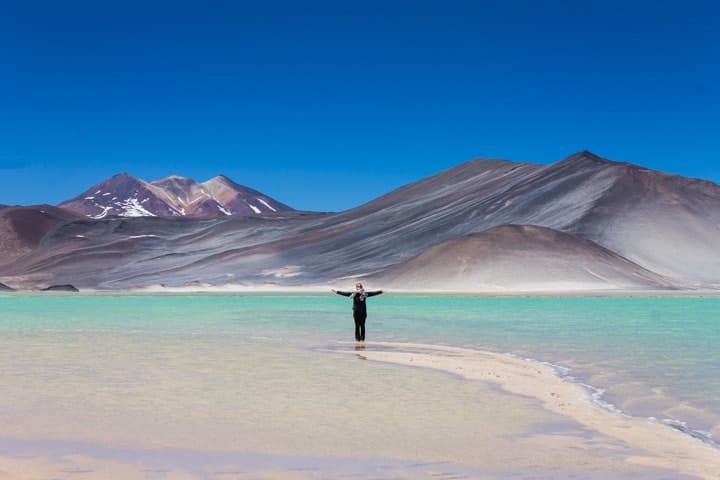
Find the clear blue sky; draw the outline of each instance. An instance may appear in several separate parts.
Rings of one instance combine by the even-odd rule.
[[[200,1],[60,1],[5,0],[0,2],[0,204],[57,203],[78,194],[95,183],[121,171],[149,181],[174,173],[202,181],[221,173],[299,209],[340,210],[353,207],[407,183],[479,156],[549,164],[583,148],[609,158],[720,183],[720,12],[714,1],[517,0],[495,1]]]

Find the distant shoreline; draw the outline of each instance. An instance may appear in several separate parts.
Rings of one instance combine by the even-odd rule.
[[[660,291],[646,290],[542,290],[520,291],[469,291],[410,289],[396,290],[383,288],[385,294],[401,296],[456,297],[473,297],[492,298],[497,297],[560,298],[567,297],[590,298],[720,298],[720,290],[664,290]],[[165,287],[155,286],[142,288],[118,290],[110,289],[91,289],[81,288],[79,294],[118,296],[149,295],[233,295],[258,295],[279,296],[284,294],[295,295],[312,295],[330,293],[331,285],[294,287],[282,286],[261,286],[255,287],[234,285],[225,287]],[[78,296],[73,292],[52,292],[36,290],[19,290],[0,292],[0,295],[13,296],[30,294],[40,296],[67,295]],[[370,288],[382,288],[380,284],[374,285]],[[340,283],[336,287],[343,287]]]

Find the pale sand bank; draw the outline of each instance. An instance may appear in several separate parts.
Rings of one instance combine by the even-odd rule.
[[[369,342],[364,348],[343,350],[347,353],[360,354],[366,359],[409,366],[435,369],[457,375],[472,380],[479,380],[499,385],[505,391],[539,400],[545,409],[570,418],[593,431],[620,441],[643,453],[626,455],[625,461],[630,464],[667,469],[675,469],[682,473],[706,479],[720,479],[720,450],[669,426],[653,420],[629,417],[607,410],[591,400],[591,392],[582,386],[560,378],[551,367],[541,363],[505,355],[462,348],[432,345],[382,342]]]

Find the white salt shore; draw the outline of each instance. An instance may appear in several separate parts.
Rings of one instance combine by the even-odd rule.
[[[623,442],[634,450],[644,452],[640,455],[632,454],[626,456],[625,461],[630,464],[667,469],[674,469],[681,473],[705,479],[720,479],[720,449],[662,423],[654,420],[631,417],[610,411],[594,402],[591,397],[591,392],[582,386],[560,377],[552,367],[541,363],[501,354],[454,347],[420,344],[380,342],[369,342],[360,352],[365,359],[408,366],[434,369],[460,376],[466,379],[494,383],[506,392],[536,399],[549,411],[568,417],[595,432]],[[358,350],[348,348],[345,353],[358,354]]]

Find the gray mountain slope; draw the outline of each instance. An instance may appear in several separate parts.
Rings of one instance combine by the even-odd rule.
[[[649,170],[633,165],[605,160],[588,152],[581,152],[554,164],[544,166],[485,160],[476,160],[395,191],[363,206],[328,218],[318,227],[320,231],[334,230],[334,235],[322,235],[290,252],[302,258],[312,252],[321,253],[330,265],[343,264],[349,276],[378,271],[405,260],[436,244],[461,236],[508,224],[525,224],[542,226],[585,237],[648,269],[675,278],[687,287],[720,287],[720,252],[716,247],[720,234],[720,187],[712,183]]]
[[[337,262],[360,258],[364,262],[351,270],[355,274],[381,269],[404,260],[437,243],[504,224],[534,224],[562,230],[573,226],[592,208],[594,200],[612,185],[614,171],[603,168],[575,169],[572,164],[556,168],[502,161],[479,159],[402,188],[360,207],[329,218],[320,228],[329,228],[337,232],[331,239],[321,240],[312,247]],[[388,255],[377,254],[391,245],[401,246]]]
[[[44,238],[34,251],[0,267],[0,277],[11,279],[18,285],[30,285],[62,281],[86,288],[129,288],[155,284],[182,285],[188,282],[201,281],[216,284],[254,282],[257,274],[266,268],[266,264],[272,264],[273,243],[292,234],[296,224],[304,224],[306,216],[301,213],[288,212],[274,216],[232,216],[206,219],[145,217],[139,218],[114,218],[68,222]]]
[[[720,186],[710,182],[662,173],[625,164],[616,182],[569,231],[593,240],[643,266],[692,287],[720,288]]]

